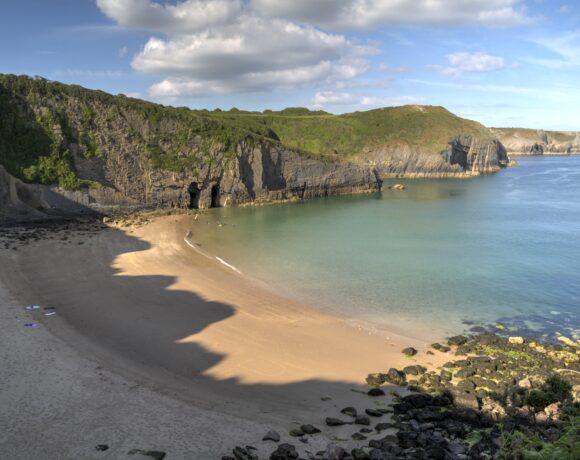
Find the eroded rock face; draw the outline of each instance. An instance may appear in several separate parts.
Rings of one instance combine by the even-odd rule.
[[[462,177],[496,172],[509,163],[507,152],[501,142],[494,138],[479,138],[469,135],[460,135],[450,139],[450,149],[438,154],[407,146],[383,146],[366,153],[362,158],[368,164],[372,166],[380,177],[384,179],[395,177],[427,177],[431,178]]]
[[[509,159],[505,148],[497,139],[479,139],[469,135],[461,135],[454,138],[450,141],[450,150],[442,155],[448,160],[451,165],[460,165],[465,172],[474,175],[485,173],[493,173],[508,165]]]
[[[503,143],[510,154],[521,155],[563,155],[576,154],[580,153],[580,132],[559,132],[539,130],[521,129],[491,129],[491,132]]]
[[[153,168],[144,163],[128,162],[119,167],[119,160],[106,155],[90,160],[100,165],[91,167],[91,171],[99,171],[99,175],[91,178],[105,185],[95,188],[83,188],[77,191],[66,191],[54,186],[26,184],[10,175],[0,166],[0,222],[20,221],[42,219],[55,215],[97,212],[131,211],[140,209],[163,208],[204,208],[251,203],[260,203],[380,190],[381,182],[370,168],[349,163],[334,163],[305,158],[298,153],[266,142],[255,145],[239,145],[235,157],[227,161],[217,161],[191,172],[171,172]],[[220,152],[216,152],[216,157],[220,159]]]

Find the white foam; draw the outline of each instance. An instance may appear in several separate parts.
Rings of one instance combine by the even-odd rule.
[[[243,273],[239,270],[234,266],[228,263],[219,257],[216,256],[215,258],[221,263],[232,270],[241,275]]]

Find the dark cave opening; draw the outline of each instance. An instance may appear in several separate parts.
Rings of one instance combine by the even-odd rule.
[[[211,189],[211,208],[220,207],[220,192],[219,185],[213,185]]]
[[[200,190],[196,182],[192,182],[188,188],[188,192],[190,196],[189,208],[192,209],[198,209],[199,205],[200,194]]]

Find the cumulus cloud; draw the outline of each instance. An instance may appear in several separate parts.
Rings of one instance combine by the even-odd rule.
[[[396,0],[274,0],[252,0],[251,4],[254,9],[262,14],[274,17],[283,17],[324,27],[337,27],[343,29],[368,28],[383,24],[431,24],[436,25],[478,23],[493,26],[509,26],[525,24],[531,20],[520,0],[416,0],[412,1]]]
[[[456,77],[466,73],[483,73],[495,71],[505,68],[506,64],[503,58],[486,54],[479,52],[475,53],[461,52],[449,54],[446,57],[449,64],[445,66],[437,65],[431,65],[430,68],[444,75]]]
[[[278,87],[290,87],[318,81],[351,79],[366,71],[367,65],[365,56],[375,51],[371,48],[354,44],[343,36],[325,33],[312,27],[302,26],[284,20],[265,20],[255,16],[242,16],[235,24],[190,35],[180,35],[169,39],[151,38],[131,63],[135,69],[144,72],[167,75],[166,79],[151,88],[152,96],[192,96],[210,93],[227,93],[266,90]]]
[[[159,75],[161,80],[150,88],[150,94],[159,97],[193,96],[267,90],[317,83],[346,82],[363,74],[368,69],[368,55],[377,52],[372,46],[356,43],[339,33],[329,31],[376,27],[382,24],[443,24],[478,23],[498,25],[517,24],[528,20],[519,0],[417,0],[413,2],[397,0],[116,0],[96,0],[97,7],[120,27],[144,30],[154,34],[132,60],[132,67],[138,71]],[[458,72],[471,71],[458,65]]]
[[[123,27],[137,28],[149,31],[172,33],[194,33],[210,27],[229,23],[240,13],[242,5],[240,0],[187,0],[173,4],[162,4],[148,0],[96,0],[97,6],[103,13]]]

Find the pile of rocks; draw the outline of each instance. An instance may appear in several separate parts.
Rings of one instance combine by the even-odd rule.
[[[541,344],[518,337],[503,337],[493,334],[485,334],[472,337],[458,336],[450,338],[446,344],[432,344],[433,349],[460,357],[445,363],[437,372],[416,364],[400,369],[391,368],[385,373],[368,374],[367,381],[370,387],[369,398],[385,395],[382,384],[407,388],[395,393],[395,400],[389,409],[367,409],[363,415],[351,406],[341,411],[347,419],[326,418],[326,426],[333,427],[351,424],[355,430],[350,437],[359,444],[354,447],[330,443],[326,450],[307,454],[308,459],[321,460],[351,460],[435,459],[448,460],[497,458],[502,448],[502,441],[507,433],[517,432],[549,442],[558,439],[566,425],[563,421],[570,414],[580,415],[580,343],[564,337],[559,338],[562,344]],[[280,445],[267,457],[271,460],[293,460],[301,458],[295,446],[285,443]],[[256,460],[260,458],[257,450],[247,446],[233,451],[234,457],[225,456],[222,460]],[[309,433],[303,427],[292,435],[301,436]],[[368,438],[386,430],[386,436]],[[377,417],[391,417],[387,422]],[[309,440],[300,438],[305,444]]]

